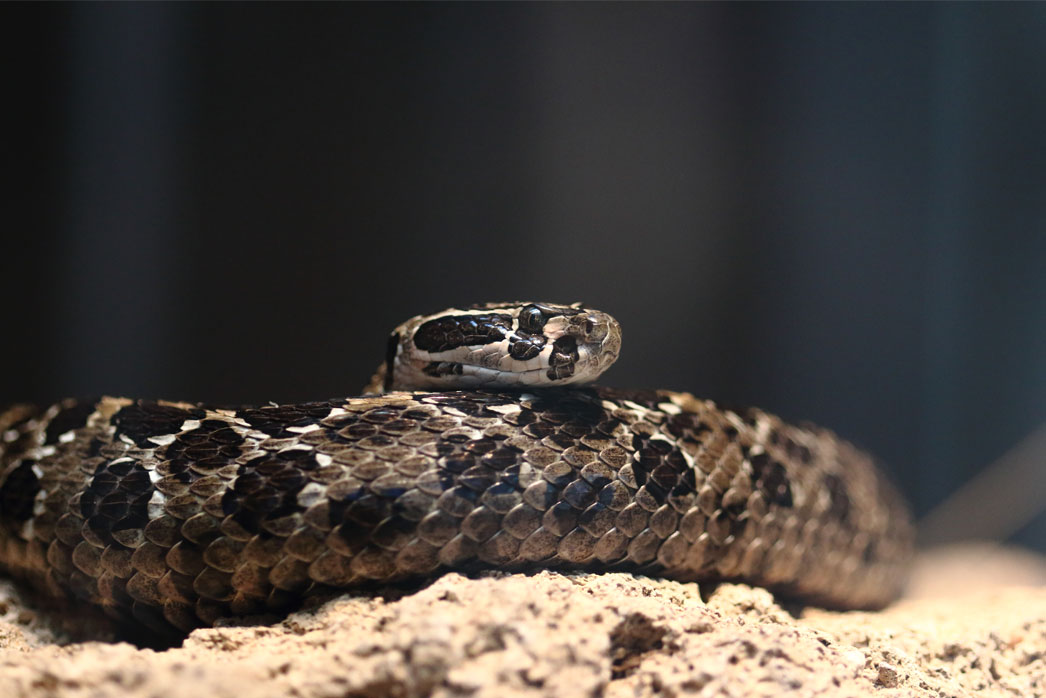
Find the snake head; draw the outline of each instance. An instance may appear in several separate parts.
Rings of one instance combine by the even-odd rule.
[[[394,390],[442,390],[468,388],[531,388],[592,382],[618,358],[622,334],[619,323],[608,314],[574,304],[512,302],[483,304],[462,308],[452,308],[433,314],[414,317],[397,327],[390,336],[385,363],[366,390],[374,392]]]

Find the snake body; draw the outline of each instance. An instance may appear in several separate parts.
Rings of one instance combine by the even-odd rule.
[[[307,403],[228,409],[189,403],[108,398],[88,401],[65,400],[48,407],[16,406],[0,413],[0,567],[50,593],[93,603],[119,618],[181,633],[231,615],[283,613],[310,595],[402,580],[430,578],[446,570],[551,568],[631,571],[685,580],[744,580],[811,602],[835,607],[870,608],[892,601],[903,582],[914,538],[906,505],[865,454],[823,428],[790,425],[760,410],[728,410],[685,393],[588,387],[493,389],[396,392]],[[513,350],[530,369],[569,378],[583,369],[584,342],[565,351],[567,330],[553,324],[544,341],[522,329],[517,314],[494,305],[428,320],[430,356],[414,362],[435,379],[471,373],[440,353],[463,345],[488,369],[495,362],[483,347],[529,342],[539,348]],[[546,317],[563,312],[616,356],[620,336],[603,334],[583,308],[540,305]],[[395,347],[416,341],[394,332],[387,361],[371,385],[392,385],[403,364]],[[506,331],[480,338],[459,330],[510,314]]]

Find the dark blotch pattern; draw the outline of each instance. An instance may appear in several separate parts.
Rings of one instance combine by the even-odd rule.
[[[269,406],[258,408],[245,408],[239,411],[243,417],[252,427],[270,436],[278,438],[294,437],[298,434],[290,429],[294,427],[305,427],[326,416],[337,403],[333,401],[320,401],[290,405]]]
[[[45,431],[45,444],[56,444],[61,435],[84,426],[88,418],[94,411],[94,404],[89,402],[74,404],[61,410],[49,423]]]
[[[34,500],[41,488],[38,479],[32,470],[33,462],[24,460],[19,463],[9,472],[0,489],[0,521],[9,528],[16,528],[32,516]]]
[[[429,577],[446,570],[558,568],[633,571],[687,580],[739,579],[827,605],[877,606],[894,597],[911,547],[911,528],[904,506],[862,453],[826,433],[797,429],[756,410],[741,416],[688,396],[646,391],[553,388],[539,391],[449,391],[222,410],[162,404],[102,402],[92,426],[79,426],[75,438],[40,447],[94,410],[70,402],[52,411],[54,425],[13,413],[0,414],[10,440],[0,445],[0,564],[48,589],[64,590],[115,615],[164,632],[182,633],[228,616],[282,613],[313,593]],[[555,351],[569,363],[572,348],[564,341]]]
[[[547,338],[542,334],[530,335],[521,332],[515,337],[510,345],[509,352],[510,356],[516,360],[525,361],[537,357],[547,343]]]
[[[141,401],[121,409],[113,419],[117,436],[127,436],[138,446],[144,448],[155,446],[150,437],[177,432],[186,420],[202,418],[205,414],[204,410],[195,408],[190,409],[144,401]]]
[[[537,334],[541,333],[549,318],[549,313],[545,312],[542,307],[536,304],[530,304],[521,309],[518,316],[519,331],[530,334]]]
[[[446,316],[427,321],[416,329],[413,342],[418,349],[429,352],[441,352],[464,346],[475,346],[501,341],[512,329],[512,316],[501,314],[481,314],[476,315]]]
[[[780,462],[773,461],[767,453],[761,453],[751,457],[751,463],[756,479],[756,487],[763,492],[769,501],[779,506],[788,508],[794,505],[790,481],[786,470]]]
[[[101,464],[89,481],[80,500],[80,513],[89,528],[102,540],[108,541],[113,531],[142,528],[148,523],[147,505],[153,489],[149,474],[142,465],[128,458]]]
[[[553,342],[553,351],[549,359],[549,368],[547,373],[549,380],[557,380],[569,377],[573,375],[579,356],[576,338],[569,336],[563,336]]]
[[[241,454],[241,447],[246,440],[225,421],[212,419],[202,421],[198,427],[178,435],[176,439],[169,445],[164,453],[165,462],[164,473],[184,483],[189,483],[214,472],[231,463]]]
[[[239,524],[250,530],[258,530],[262,521],[278,519],[296,512],[296,495],[308,481],[308,474],[317,468],[314,452],[310,449],[288,449],[276,453],[257,456],[239,467],[231,488],[224,493],[221,504],[223,513],[230,516]]]

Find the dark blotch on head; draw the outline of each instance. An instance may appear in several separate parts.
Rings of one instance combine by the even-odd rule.
[[[549,369],[547,373],[549,379],[554,380],[566,378],[573,375],[579,356],[576,339],[571,336],[562,336],[553,343],[553,350],[549,360]]]
[[[414,335],[413,342],[418,349],[430,352],[442,352],[465,346],[477,346],[502,341],[511,329],[511,319],[509,315],[495,314],[483,314],[481,315],[464,315],[439,317],[428,321],[419,326]]]
[[[548,319],[548,316],[541,308],[534,304],[530,304],[521,309],[518,317],[519,321],[519,329],[524,332],[534,334],[541,333]]]
[[[539,355],[547,341],[544,335],[536,335],[532,336],[525,336],[517,338],[510,346],[509,353],[512,358],[517,360],[524,361],[534,358]]]

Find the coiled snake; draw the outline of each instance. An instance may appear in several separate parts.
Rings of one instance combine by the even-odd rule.
[[[196,404],[106,397],[96,401],[65,400],[49,407],[15,406],[0,413],[0,567],[50,593],[96,604],[112,615],[159,629],[185,631],[227,616],[285,612],[309,595],[379,583],[431,577],[445,570],[558,568],[632,571],[684,580],[744,580],[814,603],[840,607],[880,607],[897,595],[912,550],[912,528],[905,504],[862,452],[822,428],[792,426],[758,409],[730,411],[682,392],[558,386],[591,380],[617,359],[621,336],[616,320],[578,305],[517,303],[476,306],[412,319],[391,334],[386,361],[368,388],[376,394],[308,403],[227,409]],[[408,387],[439,392],[392,392]]]

